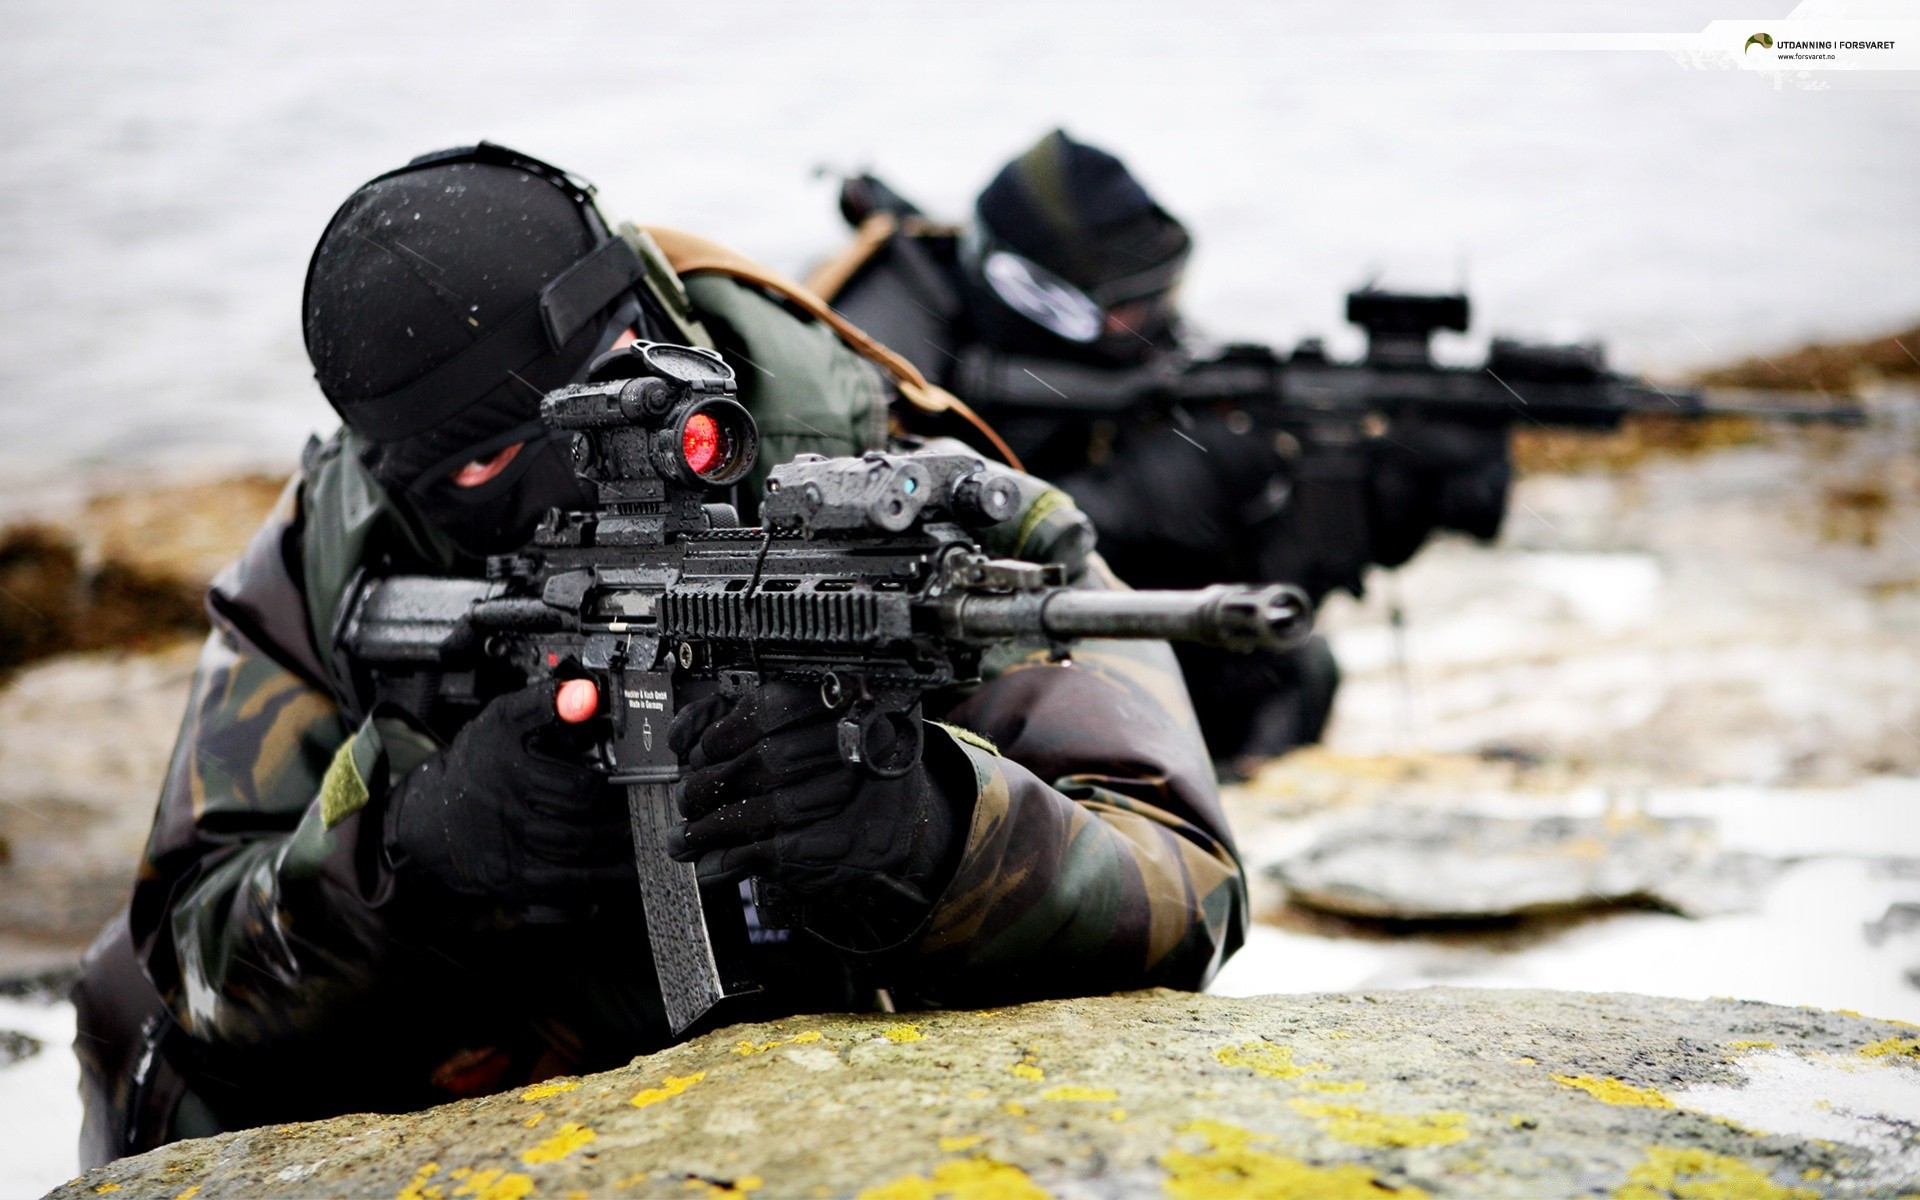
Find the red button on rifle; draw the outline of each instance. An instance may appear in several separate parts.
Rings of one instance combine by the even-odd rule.
[[[598,688],[593,681],[586,679],[572,679],[561,684],[556,695],[556,712],[562,722],[573,724],[582,723],[595,715],[599,706]]]

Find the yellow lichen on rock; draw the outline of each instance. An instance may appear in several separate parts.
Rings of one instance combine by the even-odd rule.
[[[423,1188],[440,1170],[440,1164],[430,1161],[417,1169],[412,1179],[396,1193],[395,1200],[425,1200]]]
[[[1263,1076],[1281,1079],[1294,1079],[1310,1072],[1325,1071],[1329,1066],[1324,1063],[1295,1064],[1291,1046],[1260,1040],[1239,1045],[1222,1047],[1214,1050],[1214,1058],[1225,1066],[1250,1069]]]
[[[1637,1087],[1618,1079],[1606,1077],[1555,1075],[1551,1078],[1562,1085],[1582,1091],[1603,1102],[1614,1105],[1671,1108],[1676,1106],[1657,1089]]]
[[[1888,1038],[1870,1044],[1861,1048],[1859,1054],[1870,1057],[1899,1057],[1920,1058],[1920,1039],[1910,1038]]]
[[[1040,1188],[1019,1167],[982,1157],[939,1163],[930,1176],[912,1175],[860,1192],[857,1200],[1048,1200],[1047,1193]]]
[[[1676,1148],[1649,1146],[1646,1160],[1631,1170],[1626,1181],[1612,1192],[1613,1200],[1818,1200],[1820,1194],[1812,1189],[1776,1185],[1766,1173],[1739,1159],[1696,1148]]]
[[[533,1181],[525,1174],[497,1169],[475,1171],[470,1168],[457,1168],[449,1172],[449,1179],[461,1184],[450,1193],[452,1197],[476,1200],[523,1200],[535,1190]],[[429,1182],[440,1170],[438,1162],[429,1162],[418,1169],[410,1181],[396,1195],[396,1200],[439,1200],[447,1194],[443,1187]]]
[[[1349,1080],[1345,1081],[1304,1079],[1298,1085],[1304,1090],[1327,1094],[1339,1094],[1356,1093],[1366,1089],[1365,1080]]]
[[[1753,1039],[1749,1040],[1738,1040],[1727,1043],[1727,1049],[1736,1053],[1753,1050],[1775,1049],[1777,1044],[1773,1041],[1761,1039]]]
[[[1110,1102],[1118,1099],[1118,1093],[1114,1089],[1096,1088],[1065,1085],[1051,1088],[1042,1093],[1041,1099],[1046,1101],[1067,1102]]]
[[[556,1162],[595,1140],[597,1135],[592,1129],[575,1122],[569,1122],[564,1124],[548,1139],[522,1153],[521,1160],[528,1165],[539,1165]]]
[[[645,1089],[631,1098],[630,1104],[636,1108],[644,1108],[679,1095],[704,1079],[707,1073],[703,1070],[687,1076],[666,1076],[661,1087]]]
[[[1037,1065],[1037,1058],[1032,1052],[1025,1052],[1018,1063],[1012,1064],[1009,1068],[1009,1072],[1017,1077],[1031,1081],[1039,1081],[1045,1078],[1045,1071]]]
[[[782,1040],[778,1039],[762,1042],[747,1040],[738,1041],[732,1049],[732,1053],[743,1056],[749,1056],[769,1051],[782,1045],[803,1044],[815,1043],[824,1039],[822,1033],[817,1030],[807,1030]],[[917,1038],[895,1039],[896,1040],[917,1040]]]
[[[520,1098],[524,1102],[532,1102],[562,1094],[576,1089],[579,1085],[578,1079],[559,1079],[529,1087],[522,1092]]]
[[[964,1135],[941,1136],[938,1140],[939,1149],[944,1153],[955,1153],[970,1149],[984,1141],[984,1135],[972,1134]]]
[[[880,1035],[887,1040],[896,1044],[914,1042],[923,1040],[924,1036],[916,1025],[909,1023],[900,1023],[887,1026],[880,1031]]]
[[[474,1172],[452,1193],[452,1197],[471,1197],[475,1200],[522,1200],[536,1191],[532,1179],[523,1173],[490,1169]]]
[[[1163,1189],[1172,1200],[1382,1200],[1386,1197],[1421,1200],[1428,1194],[1416,1187],[1396,1189],[1378,1181],[1366,1167],[1350,1165],[1319,1167],[1253,1147],[1258,1136],[1240,1127],[1212,1120],[1197,1120],[1182,1127],[1180,1133],[1204,1138],[1209,1148],[1197,1153],[1170,1148],[1157,1160],[1168,1174]]]
[[[1438,1111],[1420,1114],[1397,1114],[1362,1109],[1355,1106],[1323,1103],[1298,1098],[1290,1101],[1290,1107],[1317,1123],[1325,1133],[1347,1143],[1368,1148],[1414,1148],[1453,1144],[1468,1138],[1468,1114],[1460,1111]]]

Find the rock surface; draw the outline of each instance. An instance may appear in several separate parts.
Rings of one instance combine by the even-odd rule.
[[[1758,856],[1719,852],[1713,821],[1696,818],[1657,818],[1630,812],[1594,817],[1559,815],[1508,817],[1387,805],[1373,809],[1326,832],[1307,849],[1268,868],[1294,903],[1343,915],[1402,921],[1481,919],[1634,903],[1648,904],[1695,916],[1747,910],[1778,864]]]
[[[76,961],[79,949],[126,903],[140,859],[198,650],[190,641],[147,655],[66,655],[30,667],[0,693],[0,888],[0,975]]]
[[[182,1143],[96,1170],[52,1192],[57,1198],[385,1196],[416,1200],[591,1196],[848,1196],[879,1200],[1167,1196],[1192,1200],[1241,1196],[1306,1200],[1438,1196],[1738,1197],[1777,1200],[1894,1195],[1920,1185],[1920,1039],[1913,1028],[1844,1014],[1733,1001],[1696,1003],[1628,995],[1434,989],[1409,992],[1227,999],[1161,991],[976,1012],[813,1016],[721,1030],[615,1070],[405,1116],[353,1116]]]

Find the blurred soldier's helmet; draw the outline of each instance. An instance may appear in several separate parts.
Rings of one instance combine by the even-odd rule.
[[[977,199],[976,221],[962,241],[961,256],[981,337],[1006,349],[1086,358],[1128,360],[1142,356],[1169,334],[1175,316],[1173,298],[1192,244],[1185,227],[1154,201],[1118,158],[1055,130],[1006,165]]]
[[[404,496],[463,547],[475,553],[503,552],[524,543],[545,509],[577,500],[574,476],[563,448],[537,420],[543,393],[583,377],[589,363],[641,315],[638,286],[645,270],[633,248],[611,232],[593,203],[591,186],[544,162],[485,142],[423,156],[360,187],[336,212],[313,253],[306,280],[302,313],[306,344],[321,390],[346,423],[369,443],[368,466],[389,490]],[[509,462],[479,486],[461,486],[453,477],[466,464],[494,459],[518,444]]]

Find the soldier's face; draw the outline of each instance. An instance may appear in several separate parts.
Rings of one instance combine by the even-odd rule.
[[[487,458],[470,461],[449,475],[450,482],[456,487],[464,489],[477,488],[495,479],[514,461],[527,443],[519,442],[506,447]],[[609,349],[620,349],[638,340],[636,331],[630,327],[614,339]]]

